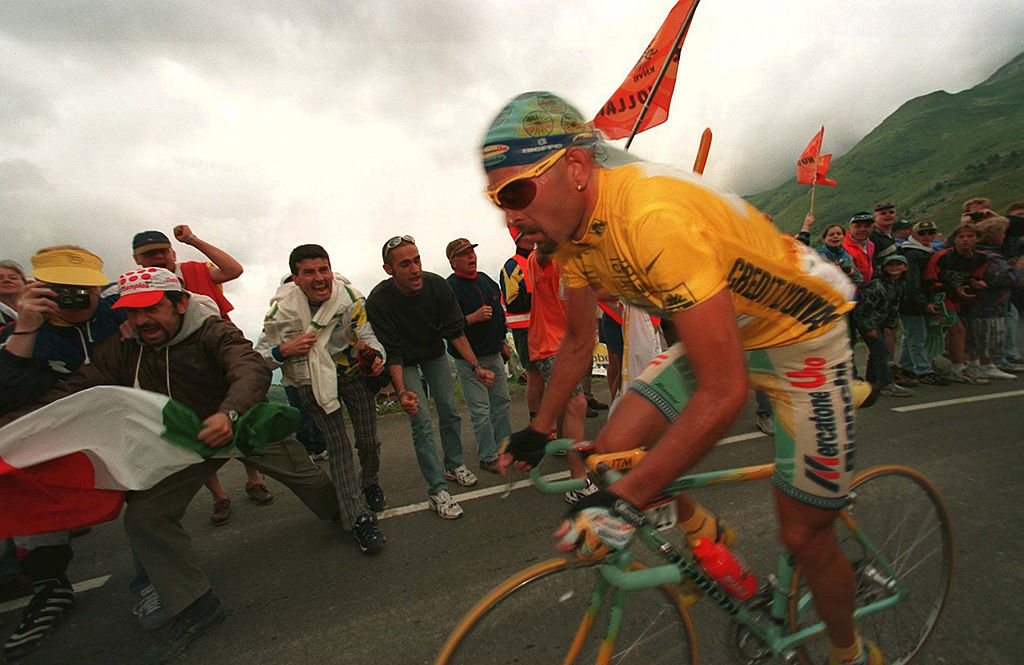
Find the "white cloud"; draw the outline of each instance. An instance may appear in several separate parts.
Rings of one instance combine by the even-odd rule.
[[[387,237],[406,232],[417,237],[427,268],[447,275],[444,245],[458,235],[479,242],[480,264],[492,274],[513,249],[498,214],[484,199],[476,146],[490,118],[512,95],[527,89],[552,89],[592,114],[617,87],[673,4],[670,0],[568,2],[395,1],[386,3],[196,1],[100,3],[23,0],[0,4],[0,156],[0,218],[4,219],[5,256],[25,263],[36,247],[65,242],[84,244],[104,256],[110,276],[131,267],[129,241],[135,231],[189,223],[198,235],[236,256],[246,267],[245,275],[225,289],[237,308],[234,318],[250,336],[256,335],[267,299],[286,270],[287,253],[296,243],[317,242],[328,248],[335,266],[366,293],[382,277],[378,248]],[[840,155],[907,99],[941,88],[954,92],[978,83],[1018,52],[1024,20],[1016,0],[978,0],[971,2],[900,0],[883,4],[703,0],[684,49],[669,122],[636,138],[634,150],[654,160],[690,165],[702,128],[712,126],[715,136],[706,176],[715,184],[750,194],[790,177],[795,157],[820,125],[826,125],[826,150]],[[193,249],[181,247],[181,260],[202,258]]]

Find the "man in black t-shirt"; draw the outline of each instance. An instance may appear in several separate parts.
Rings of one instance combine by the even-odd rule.
[[[460,432],[461,420],[455,405],[451,365],[445,352],[445,339],[469,365],[476,379],[488,387],[493,385],[495,375],[480,364],[465,335],[465,317],[448,282],[439,275],[422,270],[419,251],[412,236],[405,235],[392,237],[382,248],[383,269],[390,277],[373,288],[366,301],[367,314],[378,339],[385,346],[388,367],[399,402],[409,417],[417,460],[428,486],[428,506],[444,519],[457,519],[464,512],[448,491],[446,480],[454,480],[463,487],[476,484],[478,478],[464,465]],[[444,461],[443,467],[437,451],[424,383],[428,384],[437,409]]]

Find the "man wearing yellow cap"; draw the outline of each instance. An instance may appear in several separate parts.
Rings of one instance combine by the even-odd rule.
[[[112,308],[116,293],[101,298],[101,290],[109,281],[102,272],[102,262],[98,256],[77,246],[66,245],[42,249],[31,258],[35,281],[28,283],[17,303],[18,319],[0,330],[0,415],[13,411],[41,394],[89,360],[94,346],[117,332],[125,316]],[[59,619],[76,605],[75,595],[67,576],[68,565],[73,555],[68,531],[14,538],[23,571],[33,579],[34,594],[17,627],[4,643],[4,654],[9,661],[37,648]]]

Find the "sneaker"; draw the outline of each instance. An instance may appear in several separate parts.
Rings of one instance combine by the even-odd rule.
[[[478,483],[478,479],[464,464],[452,469],[445,469],[442,476],[447,480],[454,480],[461,486],[466,487],[470,487]]]
[[[140,626],[147,631],[157,630],[165,625],[168,619],[164,610],[161,599],[153,586],[149,584],[140,591],[141,599],[135,606],[132,611]]]
[[[918,379],[899,366],[894,366],[893,371],[894,383],[903,387],[912,387],[918,385]]]
[[[769,436],[773,436],[775,427],[773,415],[769,414],[757,415],[756,427],[763,433]]]
[[[386,500],[385,495],[382,489],[377,483],[366,486],[363,490],[364,496],[368,507],[375,512],[379,512],[383,511],[386,505]]]
[[[588,408],[599,411],[609,409],[608,405],[604,403],[599,401],[595,398],[592,397],[587,400],[587,404]]]
[[[181,654],[189,644],[222,622],[225,616],[222,604],[212,591],[207,592],[188,607],[172,619],[156,643],[146,650],[141,659],[143,665],[160,665],[169,662]]]
[[[446,489],[442,489],[436,494],[428,495],[428,507],[439,515],[443,519],[456,519],[462,516],[463,510]]]
[[[988,379],[1012,380],[1018,377],[1014,374],[1003,371],[993,364],[990,364],[981,366],[977,373],[978,376]]]
[[[1008,361],[1004,359],[994,361],[994,365],[1000,370],[1006,372],[1017,373],[1024,372],[1024,364],[1021,364]]]
[[[588,478],[584,488],[577,490],[571,490],[564,493],[564,498],[567,503],[571,505],[575,504],[585,497],[593,494],[599,491],[599,487]]]
[[[213,511],[210,517],[210,521],[213,526],[221,526],[225,524],[230,520],[231,514],[231,503],[228,497],[223,499],[215,500],[214,504]]]
[[[492,473],[497,474],[501,474],[501,466],[497,458],[489,461],[480,461],[479,464],[480,469]]]
[[[261,506],[268,505],[274,502],[274,497],[263,483],[258,482],[253,484],[247,484],[245,488],[245,492],[251,502]]]
[[[950,385],[950,381],[933,372],[916,377],[921,385],[944,386]]]
[[[980,385],[985,385],[989,383],[989,377],[985,376],[980,367],[965,367],[962,373],[968,383]]]
[[[21,657],[37,648],[50,630],[76,605],[76,597],[70,582],[65,575],[59,578],[53,578],[37,581],[33,585],[34,594],[23,614],[20,622],[4,643],[3,652],[7,661]]]
[[[910,397],[914,395],[914,392],[895,383],[891,383],[881,389],[881,394],[886,396],[895,397]]]
[[[385,539],[378,527],[376,518],[370,515],[364,514],[357,518],[353,529],[353,533],[358,544],[361,550],[364,554],[371,555],[379,553],[383,548]]]

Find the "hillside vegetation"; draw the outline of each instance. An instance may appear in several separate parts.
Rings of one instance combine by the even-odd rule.
[[[1024,53],[1020,54],[981,84],[956,94],[939,91],[907,101],[844,155],[833,160],[828,176],[838,181],[838,187],[817,187],[815,206],[817,222],[811,238],[827,223],[845,223],[857,210],[871,210],[875,203],[894,202],[901,217],[911,221],[932,220],[945,232],[958,222],[963,201],[975,196],[990,197],[997,212],[1004,212],[1008,204],[1024,200],[1024,104],[1020,98],[1024,87]],[[758,208],[773,215],[780,228],[791,233],[799,229],[810,206],[810,186],[795,183],[795,171],[788,181],[776,188],[747,197]]]

